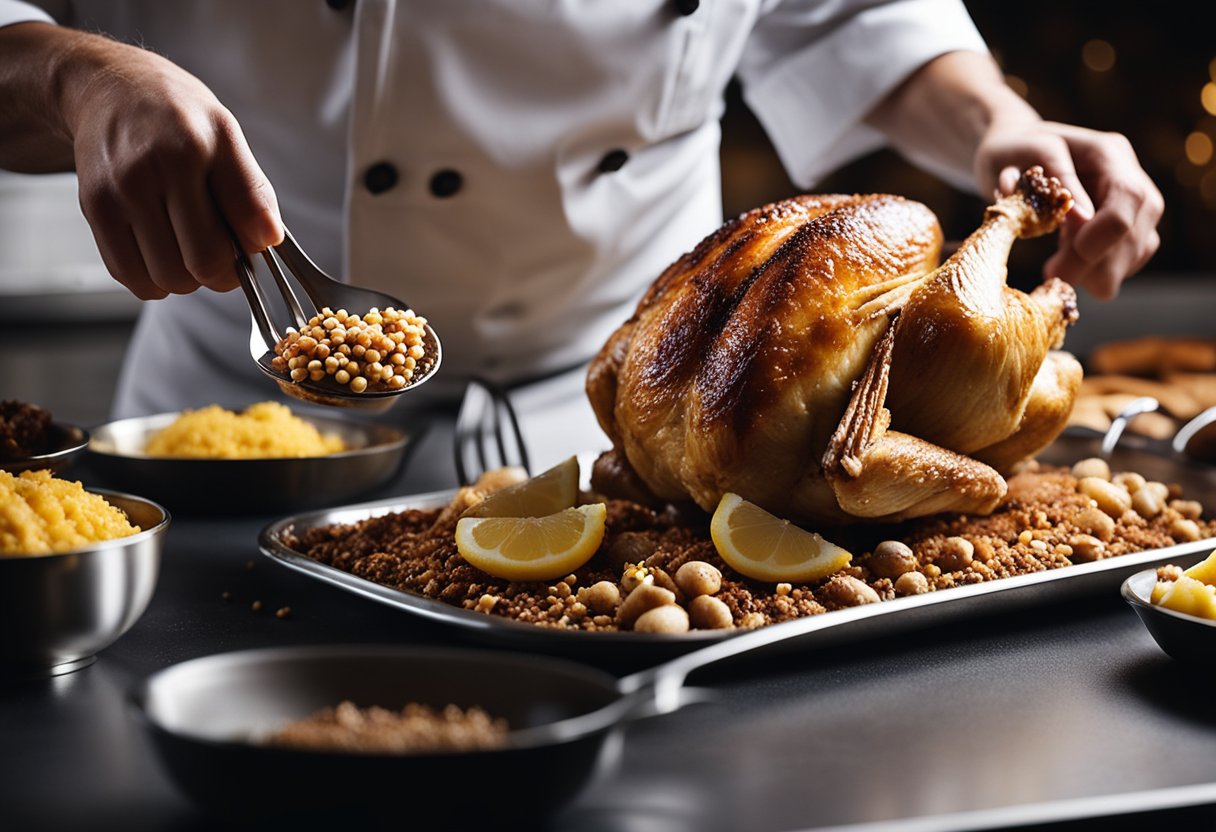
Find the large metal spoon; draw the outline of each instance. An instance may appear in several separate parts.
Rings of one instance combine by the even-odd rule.
[[[428,322],[425,328],[423,361],[411,381],[402,388],[393,390],[373,390],[357,393],[340,384],[330,376],[315,382],[308,379],[295,381],[272,365],[276,346],[284,335],[274,324],[270,304],[247,255],[238,245],[236,249],[236,269],[253,317],[249,345],[251,356],[263,372],[274,380],[287,395],[315,404],[379,411],[387,410],[403,394],[415,390],[439,369],[443,350],[438,337]],[[301,248],[288,230],[284,229],[284,242],[262,253],[294,327],[299,330],[306,326],[310,317],[325,307],[348,310],[360,316],[373,308],[382,309],[392,307],[402,310],[411,308],[404,301],[377,291],[346,285],[329,276],[316,265]],[[283,267],[303,290],[314,311],[309,312],[301,304],[284,271]]]

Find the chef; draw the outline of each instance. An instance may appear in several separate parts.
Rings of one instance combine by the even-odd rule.
[[[956,186],[984,194],[1011,189],[1018,169],[1041,163],[1071,189],[1077,202],[1046,269],[1106,299],[1155,252],[1162,199],[1124,137],[1046,121],[1008,87],[960,1],[814,2],[810,0],[452,0],[192,0],[80,0],[40,4],[0,0],[0,167],[26,172],[76,170],[84,212],[109,272],[146,303],[115,395],[116,418],[217,403],[240,408],[272,393],[247,353],[249,313],[235,280],[225,223],[251,253],[280,241],[284,223],[325,271],[404,299],[431,322],[444,341],[444,368],[393,413],[458,399],[468,377],[481,374],[511,387],[538,465],[575,451],[606,447],[581,391],[586,363],[662,269],[720,224],[719,125],[726,83],[735,75],[794,181],[807,190],[832,169],[885,143]]]

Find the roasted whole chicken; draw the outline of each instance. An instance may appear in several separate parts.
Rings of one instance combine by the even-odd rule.
[[[1077,360],[1058,349],[1077,314],[1074,290],[1060,279],[1050,279],[1029,294],[1007,287],[1007,259],[1014,240],[1054,232],[1073,202],[1059,182],[1033,167],[1022,174],[1016,191],[987,208],[981,226],[939,267],[942,234],[934,213],[919,203],[888,195],[807,195],[754,210],[725,225],[663,272],[593,361],[587,379],[588,396],[614,448],[596,461],[592,483],[601,492],[657,505],[694,503],[711,511],[725,492],[734,492],[780,516],[802,522],[894,521],[941,512],[987,513],[994,509],[1006,492],[1004,472],[1049,444],[1064,427],[1083,374]]]

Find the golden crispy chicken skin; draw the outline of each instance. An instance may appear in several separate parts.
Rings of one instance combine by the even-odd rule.
[[[1077,314],[1072,289],[1054,280],[1029,295],[1006,287],[1006,264],[1012,240],[1054,231],[1072,203],[1060,183],[1032,168],[1023,175],[1017,191],[990,206],[980,228],[939,268],[941,230],[927,207],[892,195],[803,196],[752,211],[727,224],[662,273],[642,299],[633,317],[613,334],[589,367],[587,391],[599,421],[614,445],[592,472],[595,487],[605,493],[677,504],[691,500],[708,511],[730,490],[790,520],[831,522],[865,518],[895,520],[945,511],[990,512],[1006,491],[1000,471],[1043,448],[1062,430],[1080,381],[1080,367],[1068,354],[1052,352]]]

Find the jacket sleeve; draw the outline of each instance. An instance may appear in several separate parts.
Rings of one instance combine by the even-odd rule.
[[[955,51],[988,52],[986,45],[960,0],[900,0],[892,2],[785,0],[763,10],[743,52],[738,70],[745,100],[765,128],[792,180],[805,189],[840,165],[884,145],[883,135],[862,122],[868,113],[905,78],[936,56]],[[958,185],[973,189],[970,171],[937,171]]]
[[[35,22],[56,23],[55,15],[62,19],[67,13],[67,2],[46,2],[39,4],[17,0],[0,0],[0,27],[27,22]]]

